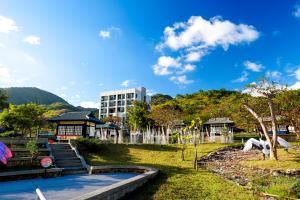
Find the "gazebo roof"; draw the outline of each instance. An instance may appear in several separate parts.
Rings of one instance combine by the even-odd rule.
[[[212,118],[208,120],[208,121],[203,124],[205,124],[209,125],[210,124],[231,124],[235,123],[228,118],[224,118],[226,117],[222,118]]]
[[[97,129],[101,128],[108,129],[119,129],[119,127],[118,126],[114,124],[110,124],[106,123],[107,124],[97,124],[96,127]]]
[[[94,114],[90,111],[82,111],[80,112],[70,112],[64,113],[56,117],[49,119],[50,122],[67,121],[84,121],[93,122],[97,124],[102,124],[104,123],[94,116]]]

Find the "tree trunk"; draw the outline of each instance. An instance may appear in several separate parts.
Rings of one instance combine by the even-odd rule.
[[[184,148],[185,150],[184,146],[184,142],[182,143],[181,156],[181,160],[184,161],[185,160],[184,153]]]
[[[198,163],[197,165],[198,157],[197,148],[197,144],[195,141],[194,146],[194,169],[198,170]]]
[[[276,116],[274,108],[274,105],[271,97],[268,97],[268,102],[271,116],[272,126],[272,133],[273,133],[272,137],[272,141],[271,146],[273,146],[273,152],[274,156],[273,154],[275,160],[279,159],[277,157],[277,125]],[[270,153],[270,157],[271,159],[271,155]]]
[[[275,160],[277,160],[277,150],[272,144],[272,142],[268,134],[267,129],[264,123],[263,124],[263,119],[249,106],[245,104],[244,103],[244,107],[257,119],[260,124],[263,131],[265,138],[266,136],[267,141],[270,145],[270,159]]]

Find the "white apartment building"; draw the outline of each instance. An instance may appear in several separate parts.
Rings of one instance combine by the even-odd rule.
[[[110,116],[117,116],[121,118],[126,118],[127,108],[133,105],[133,101],[142,101],[146,102],[147,100],[146,92],[146,88],[142,87],[138,87],[140,88],[135,88],[120,90],[104,92],[100,94],[100,100],[99,117],[102,118]]]

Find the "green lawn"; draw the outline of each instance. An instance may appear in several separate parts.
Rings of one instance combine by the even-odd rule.
[[[204,170],[195,171],[192,167],[193,154],[194,150],[191,145],[187,146],[185,153],[186,161],[181,161],[180,157],[181,153],[180,145],[136,145],[114,144],[106,144],[100,154],[89,154],[85,155],[88,162],[93,165],[106,165],[110,164],[121,165],[140,165],[156,167],[160,170],[160,174],[156,178],[128,197],[128,199],[170,199],[174,200],[179,199],[255,199],[251,192],[239,186],[232,182],[228,181],[221,177]],[[204,144],[199,146],[199,151],[201,157],[225,145],[220,144]]]
[[[300,154],[293,149],[289,149],[288,152],[287,152],[282,149],[278,149],[278,159],[277,161],[273,160],[249,160],[241,162],[241,164],[246,166],[249,167],[256,167],[270,169],[280,169],[284,170],[289,169],[300,169]]]

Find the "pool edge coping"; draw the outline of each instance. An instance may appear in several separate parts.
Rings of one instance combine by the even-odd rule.
[[[142,166],[134,166],[130,165],[126,166],[122,165],[103,165],[99,166],[90,166],[89,169],[90,167],[89,173],[91,174],[95,174],[92,172],[97,172],[97,170],[100,170],[100,173],[107,172],[110,170],[114,172],[123,172],[135,172],[143,170],[144,172],[138,175],[133,177],[113,184],[93,191],[72,199],[73,200],[80,200],[107,199],[119,199],[123,197],[127,194],[142,186],[143,185],[149,180],[153,178],[157,175],[159,171],[155,168]]]

